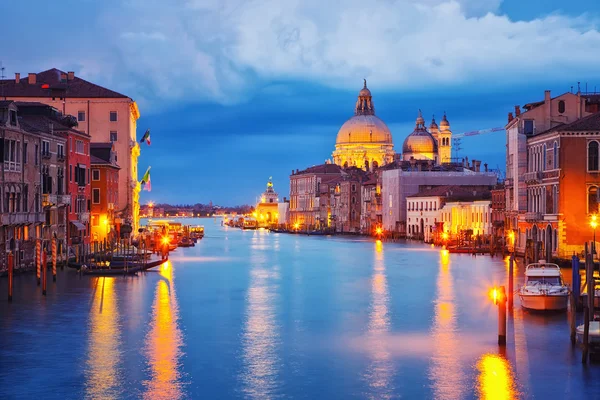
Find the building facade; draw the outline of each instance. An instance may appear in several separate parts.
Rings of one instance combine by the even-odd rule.
[[[256,218],[260,226],[268,226],[278,224],[279,218],[279,199],[278,195],[274,190],[272,180],[270,177],[265,192],[261,196],[260,201],[256,207]]]
[[[115,205],[115,212],[119,218],[123,219],[123,223],[132,225],[133,231],[137,231],[139,211],[139,193],[141,188],[138,182],[138,160],[140,149],[137,139],[137,121],[140,115],[136,102],[129,97],[79,78],[72,72],[64,72],[57,69],[52,69],[38,73],[29,73],[27,77],[21,78],[20,74],[15,74],[15,79],[1,81],[5,99],[44,103],[56,108],[64,115],[72,115],[76,117],[80,131],[91,136],[95,142],[114,142],[117,161],[122,168],[119,178],[119,185],[122,189]]]
[[[118,199],[119,187],[119,176],[120,168],[117,164],[115,158],[114,144],[110,142],[106,143],[90,143],[91,153],[90,161],[91,175],[91,214],[90,218],[91,236],[91,241],[100,241],[116,239],[120,226],[115,221],[115,205]]]

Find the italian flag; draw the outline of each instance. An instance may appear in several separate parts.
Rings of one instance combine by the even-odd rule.
[[[142,190],[152,191],[151,190],[151,186],[150,171],[151,167],[148,167],[141,181]]]
[[[150,136],[150,129],[147,129],[143,136],[140,140],[140,143],[143,143],[145,140],[148,145],[152,144],[151,143]]]

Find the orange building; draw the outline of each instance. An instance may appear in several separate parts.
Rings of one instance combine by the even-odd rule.
[[[585,242],[593,239],[594,233],[589,223],[590,216],[599,212],[600,176],[600,111],[571,123],[563,124],[527,138],[528,162],[528,172],[524,175],[527,197],[527,210],[524,220],[519,222],[519,229],[524,232],[529,243],[541,242],[540,255],[547,258],[553,255],[567,258],[574,253],[581,253]]]
[[[115,157],[114,144],[110,143],[91,143],[91,150],[91,233],[92,241],[102,241],[105,239],[109,240],[117,235],[120,227],[115,221],[115,207],[119,194],[119,173],[120,167],[117,165]]]

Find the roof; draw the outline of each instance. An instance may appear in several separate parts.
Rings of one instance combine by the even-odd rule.
[[[444,185],[431,188],[424,189],[413,195],[407,196],[408,197],[443,197],[447,200],[487,200],[491,198],[491,194],[490,190],[481,186]]]
[[[341,167],[335,164],[320,164],[322,165],[317,165],[295,173],[292,175],[309,174],[340,174],[342,169]]]
[[[573,122],[566,124],[561,124],[542,132],[536,134],[531,137],[536,137],[547,133],[554,132],[584,131],[600,131],[600,112],[584,117],[579,119]]]
[[[119,166],[101,158],[94,155],[90,155],[90,165],[99,166],[114,167],[112,168],[120,169],[120,167]]]
[[[112,150],[113,144],[112,142],[93,142],[91,143],[90,144],[90,148],[95,149],[105,149],[107,148]]]
[[[52,129],[56,131],[65,131],[77,133],[81,135],[89,137],[86,133],[74,129],[62,124],[60,120],[44,115],[26,115],[22,116],[19,116],[19,123],[21,128],[26,131],[32,133],[50,133],[50,124],[52,124]]]
[[[36,74],[36,84],[30,84],[28,76],[21,77],[18,84],[15,79],[1,80],[0,83],[3,87],[3,95],[7,97],[50,97],[55,93],[64,92],[64,97],[73,98],[127,98],[129,97],[75,76],[70,80],[65,81],[61,80],[61,74],[66,74],[66,72],[53,68]],[[49,87],[41,88],[46,83]]]

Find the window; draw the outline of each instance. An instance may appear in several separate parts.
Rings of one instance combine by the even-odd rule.
[[[75,166],[75,180],[78,184],[78,186],[85,186],[86,184],[86,168],[87,167],[78,165],[79,166]]]
[[[5,139],[4,141],[0,140],[3,145],[3,153],[4,169],[7,171],[12,171],[19,172],[21,169],[21,150],[20,141],[12,139]]]
[[[112,142],[116,142],[118,137],[117,132],[118,131],[110,131],[110,141]]]
[[[13,110],[10,110],[10,125],[15,126],[17,126],[17,112]]]
[[[69,165],[69,181],[72,182],[73,182],[73,170],[72,165]]]
[[[62,144],[57,144],[57,157],[60,158],[64,159],[65,155],[64,150],[64,145]]]
[[[598,171],[599,168],[598,163],[598,153],[599,147],[598,142],[594,141],[590,141],[588,145],[588,171]]]
[[[547,153],[547,147],[545,143],[543,146],[543,153],[542,158],[543,156],[542,169],[540,170],[544,171],[546,169]]]
[[[110,121],[112,122],[116,122],[118,120],[117,117],[117,112],[115,111],[110,111]]]
[[[28,144],[26,141],[23,145],[23,164],[27,164],[28,158],[27,150],[28,148]]]
[[[78,121],[81,122],[85,121],[85,111],[78,111]]]
[[[75,148],[76,153],[83,154],[85,154],[85,150],[83,141],[79,140],[76,140],[76,150]]]
[[[23,197],[22,195],[23,203],[23,212],[28,212],[28,185],[24,185],[23,188]]]
[[[97,169],[93,169],[92,172],[92,181],[99,181],[100,179],[100,171]]]
[[[356,190],[356,185],[354,184],[352,184],[352,192],[355,192]]]
[[[558,148],[558,144],[555,140],[553,147],[553,155],[554,169],[557,169],[559,166],[559,157]]]
[[[99,204],[100,202],[100,189],[98,188],[94,188],[92,191],[92,203],[95,204]]]
[[[523,127],[525,136],[526,135],[533,135],[534,131],[534,120],[524,120],[524,125]]]
[[[565,112],[565,102],[562,100],[561,99],[558,103],[558,112],[562,114],[563,113]]]
[[[73,146],[72,138],[70,136],[69,139],[69,151],[72,152],[74,151]]]
[[[50,142],[48,141],[42,141],[42,157],[49,157],[50,155]]]
[[[588,190],[588,213],[590,214],[594,214],[598,212],[598,187],[596,186],[591,186]]]
[[[35,144],[35,152],[34,159],[36,167],[38,164],[39,166],[39,145],[37,144]]]
[[[59,167],[57,171],[57,194],[61,195],[64,194],[64,168]]]

